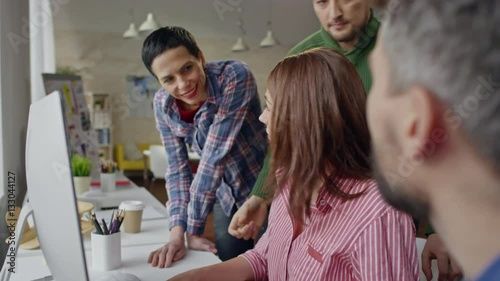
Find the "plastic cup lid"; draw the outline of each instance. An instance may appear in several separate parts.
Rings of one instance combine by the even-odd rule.
[[[134,211],[143,210],[145,207],[144,203],[141,201],[124,201],[120,203],[119,209],[123,209],[127,211]]]

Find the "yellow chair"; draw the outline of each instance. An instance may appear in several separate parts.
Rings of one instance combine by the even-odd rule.
[[[123,144],[116,144],[114,148],[114,152],[115,160],[119,169],[123,171],[127,170],[142,171],[144,170],[144,161],[141,157],[141,159],[136,161],[132,161],[126,160],[125,155],[125,145]],[[148,150],[149,148],[152,144],[137,144],[138,149],[141,151]]]

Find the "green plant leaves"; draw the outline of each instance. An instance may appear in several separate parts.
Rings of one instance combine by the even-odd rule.
[[[72,175],[76,177],[83,177],[90,176],[92,164],[89,158],[88,157],[84,157],[77,154],[73,154],[71,159],[72,165]]]

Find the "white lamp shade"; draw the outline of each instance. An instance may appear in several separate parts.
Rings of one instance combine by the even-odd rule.
[[[146,31],[152,31],[156,30],[160,27],[159,25],[154,18],[154,16],[152,13],[148,13],[146,21],[143,22],[139,28],[140,33],[141,32]]]
[[[134,23],[131,23],[128,29],[128,30],[125,31],[123,35],[124,38],[134,38],[139,36],[139,33]]]
[[[233,44],[232,51],[234,52],[248,51],[248,47],[243,40],[243,38],[241,37],[239,37],[234,45]]]
[[[279,42],[275,39],[271,30],[268,30],[267,33],[266,37],[261,41],[260,46],[261,47],[269,47],[274,46],[279,44]]]

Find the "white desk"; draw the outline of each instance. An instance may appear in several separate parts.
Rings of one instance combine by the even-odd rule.
[[[135,275],[144,281],[153,280],[164,280],[191,269],[219,263],[220,261],[216,256],[208,252],[194,251],[189,251],[184,259],[173,264],[173,267],[160,269],[152,267],[146,262],[150,252],[164,245],[164,243],[154,244],[136,246],[122,246],[122,267],[114,271],[130,273]],[[19,258],[16,262],[17,272],[11,275],[11,281],[24,281],[37,279],[51,275],[49,270],[44,261],[43,256],[36,256]],[[106,272],[92,271],[91,251],[87,250],[85,253],[87,265],[91,279],[93,280],[103,275]]]
[[[121,233],[122,257],[122,266],[117,271],[134,274],[144,281],[151,280],[164,280],[191,269],[218,263],[220,262],[217,256],[207,252],[193,251],[189,251],[186,257],[182,260],[176,263],[170,268],[160,269],[151,267],[147,262],[147,258],[152,251],[162,246],[169,240],[170,236],[168,229],[168,217],[143,220],[141,227],[141,232],[137,234]],[[86,201],[93,203],[97,208],[106,207],[118,206],[121,201],[126,200],[142,200],[148,206],[152,206],[157,211],[166,213],[166,208],[153,196],[148,191],[141,187],[137,187],[133,182],[127,186],[117,186],[117,191],[108,193],[103,196],[94,196],[99,192],[97,188],[93,187],[92,190],[78,197],[79,200]],[[22,281],[38,279],[47,276],[51,275],[49,269],[45,263],[41,250],[27,250],[19,249],[16,261],[17,272],[11,275],[11,281]],[[83,242],[87,266],[91,279],[95,279],[105,273],[92,270],[91,247],[90,234],[85,234]]]
[[[105,193],[101,192],[99,187],[91,186],[89,191],[78,196],[78,200],[89,202],[94,205],[95,209],[108,208],[117,208],[121,202],[127,200],[141,200],[147,205],[152,206],[158,210],[164,210],[166,207],[153,196],[143,187],[139,187],[134,183],[126,178],[122,173],[117,173],[117,181],[128,181],[131,183],[127,185],[116,185],[116,190],[113,192]]]
[[[141,232],[137,234],[133,234],[122,232],[121,235],[121,243],[122,247],[135,246],[147,245],[152,244],[163,244],[167,242],[170,238],[170,233],[168,229],[168,219],[161,219],[155,220],[143,221],[141,225]],[[18,259],[19,258],[39,256],[43,255],[41,249],[29,250],[19,248],[17,255]],[[90,233],[83,234],[83,245],[85,250],[91,250],[91,246]]]
[[[113,192],[107,193],[102,193],[99,191],[90,191],[79,196],[78,195],[78,200],[92,203],[95,209],[110,208],[117,208],[122,201],[131,200],[138,200],[142,201],[147,205],[152,206],[156,209],[160,210],[165,208],[165,206],[155,198],[144,188],[121,188],[117,186],[117,190]]]

